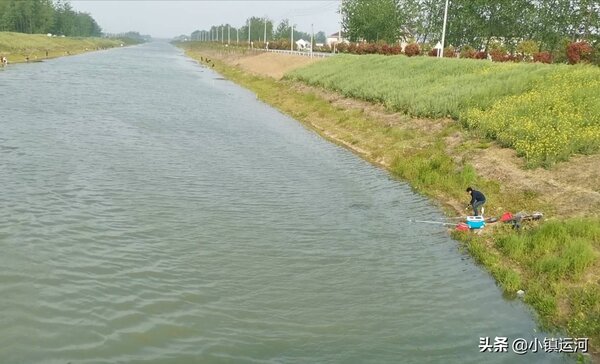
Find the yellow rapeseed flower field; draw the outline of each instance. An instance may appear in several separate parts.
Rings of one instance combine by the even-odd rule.
[[[571,155],[578,153],[593,153],[600,150],[600,73],[595,67],[572,67],[568,68],[559,68],[549,76],[536,81],[532,90],[521,94],[509,96],[499,100],[488,109],[472,109],[466,112],[462,119],[471,128],[482,131],[485,135],[498,141],[502,144],[513,148],[526,159],[529,166],[548,166],[558,161],[566,160]]]

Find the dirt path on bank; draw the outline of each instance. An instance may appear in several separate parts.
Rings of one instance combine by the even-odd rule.
[[[277,79],[281,79],[286,73],[298,68],[317,62],[321,58],[312,58],[304,56],[286,55],[271,53],[260,53],[255,55],[242,58],[237,61],[237,65],[243,69],[255,74],[264,75]]]
[[[238,67],[246,71],[257,75],[266,76],[279,80],[288,72],[293,70],[313,63],[323,59],[321,58],[311,58],[306,56],[302,56],[272,53],[256,51],[248,51],[243,53],[238,51],[227,51],[203,50],[203,53],[226,62],[231,65]]]
[[[600,210],[600,155],[586,156],[574,156],[567,162],[560,163],[550,170],[539,168],[531,170],[524,169],[522,159],[517,156],[514,150],[493,145],[471,160],[478,174],[488,179],[499,181],[504,188],[514,188],[525,191],[530,191],[546,204],[555,207],[553,214],[566,217],[573,216],[598,214]]]

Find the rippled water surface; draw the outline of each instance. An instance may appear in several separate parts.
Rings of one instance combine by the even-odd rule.
[[[459,251],[443,227],[409,224],[409,219],[440,219],[440,211],[401,183],[347,151],[325,141],[290,118],[256,100],[255,96],[184,57],[179,50],[167,44],[156,43],[10,67],[0,76],[0,363],[461,363],[564,362],[568,358],[547,355],[479,354],[479,337],[540,337],[531,313],[519,301],[506,301],[487,274]]]

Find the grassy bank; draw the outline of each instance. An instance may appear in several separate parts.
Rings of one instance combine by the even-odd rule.
[[[539,313],[540,321],[547,329],[560,328],[577,337],[590,337],[594,351],[600,349],[600,221],[595,204],[588,207],[597,214],[587,218],[573,217],[556,198],[549,199],[517,181],[495,173],[485,176],[480,174],[472,155],[476,153],[483,155],[488,151],[500,151],[450,119],[416,119],[401,113],[387,113],[370,104],[349,99],[289,79],[280,81],[251,74],[231,65],[219,60],[220,54],[193,44],[182,45],[190,56],[198,60],[202,57],[209,57],[216,70],[228,78],[256,93],[257,97],[297,119],[326,138],[349,148],[366,159],[385,167],[394,175],[411,183],[414,189],[440,202],[447,212],[455,214],[466,204],[465,186],[472,185],[484,190],[489,196],[488,206],[493,211],[541,210],[552,215],[563,215],[561,219],[552,218],[546,223],[529,226],[518,234],[506,226],[489,227],[486,234],[456,234],[473,257],[487,268],[510,297],[519,289],[526,291],[525,300]],[[324,61],[308,67],[313,70],[330,61]],[[542,72],[550,74],[553,70],[541,67]],[[362,71],[370,70],[366,63]]]
[[[466,59],[442,59],[427,57],[390,57],[378,55],[361,56],[343,55],[331,58],[314,66],[299,69],[289,74],[290,78],[339,92],[347,96],[384,104],[389,109],[417,117],[450,117],[457,120],[486,136],[514,149],[532,166],[549,166],[558,161],[566,160],[570,155],[581,153],[593,153],[600,150],[600,68],[593,66],[579,66],[532,64],[495,63]]]
[[[10,64],[13,63],[25,62],[27,57],[32,61],[58,57],[68,55],[72,55],[94,50],[110,48],[119,46],[123,41],[115,39],[95,38],[49,37],[45,35],[37,34],[28,34],[8,32],[0,32],[0,56],[6,56]]]

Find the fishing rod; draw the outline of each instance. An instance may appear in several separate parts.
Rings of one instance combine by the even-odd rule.
[[[449,225],[454,226],[459,225],[456,223],[452,223],[436,221],[415,220],[410,219],[411,222],[420,223],[436,224],[441,225]]]

